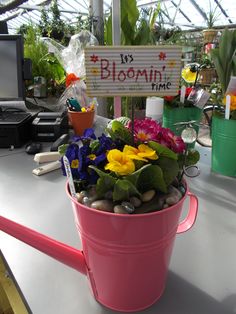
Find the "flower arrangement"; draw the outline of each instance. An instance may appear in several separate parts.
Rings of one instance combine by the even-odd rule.
[[[70,166],[76,193],[77,200],[87,206],[97,209],[121,214],[144,213],[165,208],[177,203],[183,196],[186,190],[185,185],[182,179],[184,167],[195,164],[199,158],[198,152],[194,151],[188,151],[181,137],[177,136],[168,129],[162,127],[156,121],[149,118],[140,120],[129,121],[125,124],[117,119],[113,120],[106,129],[106,133],[97,138],[93,129],[86,129],[83,135],[74,137],[70,144],[62,145],[59,150],[62,156],[66,156]],[[63,162],[62,165],[63,174],[66,174]]]
[[[174,96],[165,96],[164,99],[164,104],[168,106],[169,107],[173,108],[182,107],[193,107],[193,102],[188,100],[188,96],[189,96],[193,89],[192,87],[187,87],[186,90],[184,98],[184,101],[181,101],[181,91],[179,91],[178,95]]]

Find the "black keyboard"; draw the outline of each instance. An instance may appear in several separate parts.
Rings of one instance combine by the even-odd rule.
[[[20,112],[0,112],[0,124],[19,124],[21,123],[30,117],[31,117],[31,115],[30,113]]]

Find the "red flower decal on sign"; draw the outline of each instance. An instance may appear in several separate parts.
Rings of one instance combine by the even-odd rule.
[[[94,55],[90,56],[90,58],[91,62],[92,62],[96,63],[99,59],[98,60],[98,56],[93,54]]]
[[[162,52],[160,52],[159,56],[159,60],[163,60],[163,62],[166,58],[166,53]]]

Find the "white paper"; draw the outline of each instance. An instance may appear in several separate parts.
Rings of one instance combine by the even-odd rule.
[[[185,99],[186,90],[186,86],[183,85],[181,88],[180,101],[182,103],[184,103]]]
[[[65,168],[66,173],[69,184],[71,195],[74,198],[76,198],[76,193],[75,189],[72,175],[69,161],[67,157],[65,156],[63,156],[63,161]]]
[[[230,111],[231,97],[232,96],[228,95],[226,97],[225,115],[225,119],[229,119],[230,115]]]

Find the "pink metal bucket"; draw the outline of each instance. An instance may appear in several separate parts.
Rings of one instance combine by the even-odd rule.
[[[88,275],[93,293],[97,301],[109,308],[120,311],[129,312],[142,310],[150,306],[158,300],[164,291],[168,269],[176,233],[181,233],[190,229],[194,223],[197,215],[198,203],[197,197],[188,191],[181,201],[175,205],[163,210],[146,214],[132,215],[116,214],[95,210],[82,205],[72,198],[67,185],[67,192],[71,200],[74,211],[76,225],[81,237],[83,252],[88,269]],[[179,224],[179,220],[182,209],[183,203],[187,196],[190,196],[189,210],[186,218]]]

